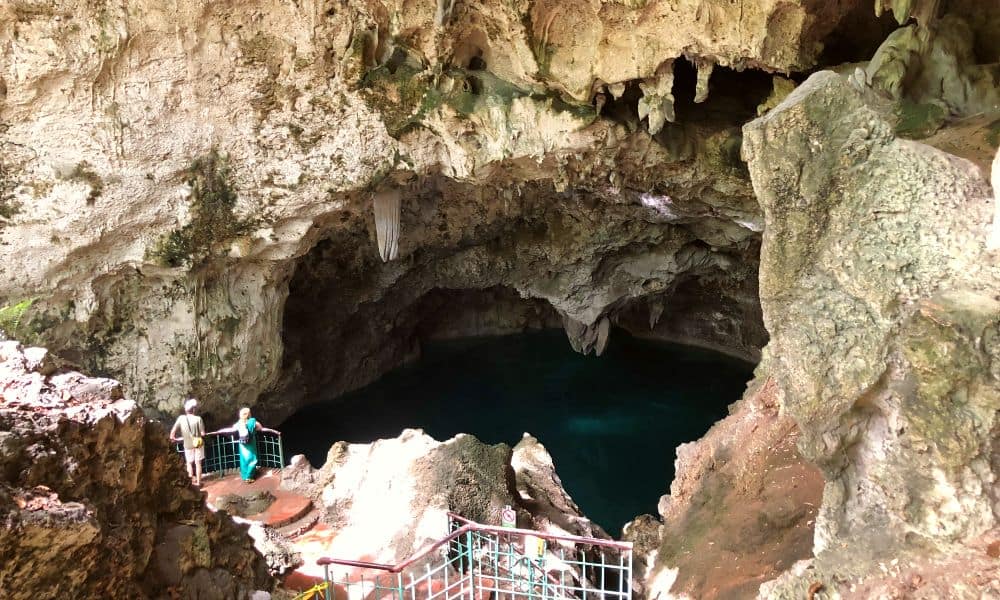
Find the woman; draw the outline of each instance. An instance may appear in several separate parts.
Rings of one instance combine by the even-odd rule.
[[[280,436],[280,432],[263,426],[254,418],[250,416],[250,410],[247,406],[239,410],[239,420],[231,427],[221,429],[214,433],[238,432],[239,438],[239,448],[241,477],[246,484],[254,481],[254,472],[258,462],[256,432],[262,431],[271,433]]]

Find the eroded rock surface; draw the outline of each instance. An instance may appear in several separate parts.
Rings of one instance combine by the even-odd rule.
[[[64,596],[113,597],[249,598],[255,590],[270,590],[272,583],[263,560],[244,529],[205,508],[200,493],[192,487],[161,426],[147,420],[135,402],[123,398],[119,383],[56,369],[40,348],[24,348],[15,342],[0,342],[0,545],[0,582],[4,598],[21,599]]]
[[[341,441],[331,447],[325,465],[314,470],[303,457],[296,457],[283,474],[282,486],[311,497],[323,512],[321,521],[337,531],[326,555],[392,564],[401,562],[420,548],[446,535],[449,511],[480,523],[500,525],[500,511],[508,504],[518,512],[518,526],[552,533],[608,538],[606,533],[584,516],[562,488],[549,454],[537,440],[528,435],[513,449],[505,444],[487,445],[465,433],[440,443],[419,430],[406,430],[397,438],[379,440],[370,444],[349,444]]]
[[[765,378],[732,407],[731,414],[714,426],[701,440],[677,447],[676,474],[669,493],[661,498],[658,516],[645,515],[625,526],[625,538],[635,543],[635,567],[641,593],[648,598],[753,598],[762,582],[770,580],[798,561],[812,556],[813,531],[824,484],[822,474],[802,457],[796,446],[799,430],[790,416],[780,414],[774,382]]]
[[[701,316],[689,298],[730,298],[749,307],[761,219],[738,155],[741,125],[770,92],[770,79],[758,71],[785,72],[814,65],[825,39],[849,16],[872,13],[868,2],[646,2],[397,2],[180,4],[166,10],[156,2],[6,2],[0,9],[3,146],[0,211],[0,297],[9,303],[34,300],[16,329],[100,373],[114,374],[147,410],[172,415],[189,390],[201,395],[210,421],[266,394],[259,413],[280,420],[322,384],[340,392],[365,383],[412,354],[416,341],[391,328],[421,291],[452,286],[473,291],[503,285],[521,298],[542,300],[588,332],[602,327],[602,319],[649,332],[704,343],[755,359],[764,340],[757,310],[746,313],[752,322],[715,328],[692,325]],[[348,381],[308,363],[310,341],[283,337],[290,281],[316,268],[323,279],[299,282],[328,300],[322,305],[351,314],[312,314],[319,330],[365,328],[378,334],[347,349],[332,361],[359,373]],[[401,214],[381,266],[372,193],[399,194]],[[341,257],[339,269],[328,263],[327,247]],[[677,305],[670,299],[681,288],[689,290]]]
[[[771,113],[745,127],[745,151],[766,221],[761,257],[760,295],[770,339],[764,362],[778,386],[781,404],[800,426],[802,454],[821,468],[827,481],[817,522],[814,564],[768,589],[769,597],[801,597],[814,581],[830,589],[844,589],[852,577],[866,577],[889,556],[911,561],[913,554],[959,552],[953,548],[996,527],[998,512],[997,432],[1000,396],[995,339],[1000,331],[1000,273],[986,246],[993,214],[993,193],[982,171],[974,164],[925,145],[895,138],[883,102],[831,72],[813,75]]]

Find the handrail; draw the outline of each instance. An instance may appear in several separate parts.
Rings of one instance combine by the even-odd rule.
[[[449,534],[449,535],[420,550],[411,557],[396,565],[389,565],[377,563],[369,563],[362,561],[322,557],[316,561],[318,565],[323,566],[334,564],[345,566],[357,566],[386,571],[392,573],[398,573],[443,545],[451,541],[460,535],[473,530],[472,526],[466,525]]]
[[[525,529],[492,526],[480,524],[453,513],[448,512],[448,517],[466,523],[445,537],[422,549],[412,556],[397,565],[393,565],[327,557],[322,557],[317,560],[318,566],[336,565],[358,567],[386,571],[390,573],[399,573],[419,560],[445,544],[470,531],[523,535],[530,535],[548,540],[567,541],[631,551],[634,543],[579,536],[551,534]]]
[[[203,436],[204,446],[203,473],[219,472],[223,473],[238,469],[240,463],[238,445],[238,432],[210,432]],[[257,434],[259,466],[263,468],[275,468],[280,469],[284,467],[284,456],[283,439],[281,435],[261,431]],[[178,441],[173,443],[176,453],[184,455],[183,441]]]
[[[519,534],[531,535],[549,540],[569,541],[584,544],[601,546],[623,550],[633,550],[633,542],[623,542],[583,536],[552,534],[533,530],[486,525],[475,522],[456,514],[449,512],[448,517],[465,523],[477,531],[485,531],[494,533]]]

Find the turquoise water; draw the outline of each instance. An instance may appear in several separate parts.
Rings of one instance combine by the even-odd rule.
[[[656,513],[657,502],[673,478],[676,445],[700,438],[714,422],[727,415],[727,406],[739,398],[752,374],[753,365],[700,348],[635,339],[620,331],[613,332],[611,343],[602,358],[574,353],[562,331],[545,331],[513,336],[464,339],[427,345],[419,362],[393,371],[369,386],[333,400],[308,406],[282,423],[287,455],[304,453],[315,467],[321,465],[331,444],[339,440],[368,443],[376,439],[397,436],[405,427],[421,428],[440,441],[465,431],[488,443],[516,444],[527,430],[549,449],[564,487],[586,515],[616,536],[624,523],[642,513]]]

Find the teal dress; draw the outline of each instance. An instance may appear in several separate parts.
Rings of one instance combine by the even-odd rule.
[[[247,432],[248,430],[247,442],[239,442],[240,466],[241,477],[245,481],[252,479],[258,462],[256,436],[256,419],[251,417],[247,422]]]

